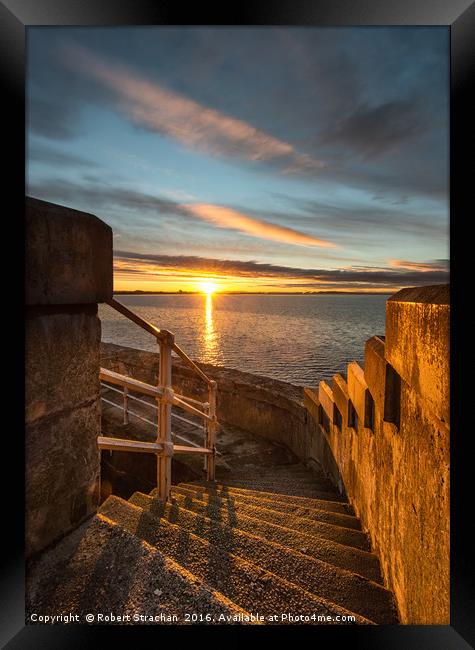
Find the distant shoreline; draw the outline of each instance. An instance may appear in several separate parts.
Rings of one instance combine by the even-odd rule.
[[[298,295],[379,295],[391,295],[397,292],[399,289],[388,291],[382,291],[378,292],[374,291],[323,291],[301,292],[257,292],[235,291],[216,291],[211,295]],[[137,290],[135,291],[114,291],[112,295],[207,295],[200,291],[176,291],[172,292],[162,291],[145,291]]]

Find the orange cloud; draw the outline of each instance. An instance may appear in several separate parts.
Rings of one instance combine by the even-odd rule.
[[[235,157],[259,161],[273,161],[280,158],[284,166],[284,171],[306,171],[324,166],[322,162],[296,151],[294,146],[252,126],[248,123],[207,107],[162,86],[140,78],[135,72],[123,66],[110,64],[86,49],[78,46],[68,46],[67,51],[67,64],[75,66],[85,73],[93,76],[115,92],[119,100],[118,109],[129,117],[133,121],[174,139],[189,147],[217,156]]]
[[[448,260],[436,260],[425,262],[414,262],[406,260],[390,259],[388,262],[390,267],[403,269],[406,270],[413,270],[422,272],[437,271],[448,271]]]
[[[336,244],[312,236],[287,227],[277,225],[256,219],[230,208],[209,204],[192,204],[180,206],[192,214],[203,220],[213,224],[221,228],[229,228],[264,239],[299,245],[332,248],[336,247]]]

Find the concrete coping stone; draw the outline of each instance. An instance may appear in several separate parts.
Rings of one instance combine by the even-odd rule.
[[[404,288],[399,291],[390,297],[387,302],[403,302],[426,303],[444,305],[450,305],[450,284],[442,284],[440,285],[432,285],[421,287]]]
[[[25,274],[26,286],[25,297],[27,306],[76,305],[105,302],[112,298],[113,280],[112,228],[94,215],[38,199],[26,197],[25,208],[25,232],[26,236],[25,257]]]
[[[343,376],[339,373],[338,373],[333,376],[332,380],[333,384],[332,388],[333,390],[333,396],[335,397],[336,389],[340,392],[347,401],[349,396],[347,383]]]
[[[324,381],[320,381],[319,385],[319,389],[318,398],[321,405],[325,413],[331,422],[333,422],[333,409],[334,403],[332,390],[328,384]]]
[[[366,394],[368,387],[364,376],[364,372],[357,362],[351,362],[348,366],[348,393],[351,401],[360,421],[364,423],[365,416]]]

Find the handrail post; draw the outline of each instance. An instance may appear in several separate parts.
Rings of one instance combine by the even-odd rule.
[[[207,423],[207,434],[206,447],[212,450],[212,454],[207,454],[206,459],[207,481],[215,481],[215,445],[216,421],[216,407],[217,385],[216,381],[212,380],[209,384],[209,396],[208,400],[209,404],[208,414],[213,420]]]
[[[208,449],[209,431],[209,422],[205,420],[204,423],[204,439],[203,446]],[[205,474],[208,475],[208,454],[205,454],[203,458],[203,466]],[[209,402],[203,404],[203,412],[207,415],[209,415],[209,411],[210,407]]]
[[[163,453],[157,456],[157,485],[160,499],[165,501],[169,499],[171,484],[171,462],[173,451],[171,432],[171,410],[172,406],[170,398],[172,391],[172,349],[174,342],[174,335],[165,330],[161,330],[161,336],[157,339],[160,348],[159,365],[159,386],[163,391],[162,397],[158,399],[158,405],[159,413],[158,422],[157,443],[163,443]]]
[[[129,424],[128,404],[129,400],[128,395],[129,391],[127,387],[125,386],[124,385],[123,394],[123,412],[124,410],[123,419],[123,424],[125,425]]]

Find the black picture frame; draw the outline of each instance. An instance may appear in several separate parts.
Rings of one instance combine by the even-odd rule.
[[[149,637],[149,643],[197,643],[207,631],[208,643],[238,646],[251,637],[262,642],[277,632],[282,641],[298,643],[305,633],[311,643],[348,642],[354,648],[459,649],[475,646],[473,575],[473,511],[471,490],[472,458],[468,451],[471,435],[469,374],[473,371],[468,354],[473,333],[472,323],[463,314],[471,284],[467,276],[473,255],[463,228],[467,226],[472,189],[473,163],[470,159],[470,142],[474,143],[472,121],[475,110],[468,97],[475,66],[475,4],[469,0],[287,0],[252,5],[207,8],[202,2],[184,8],[178,3],[138,0],[4,0],[0,5],[0,76],[3,88],[2,101],[5,163],[2,209],[4,218],[4,261],[7,253],[12,254],[13,263],[4,262],[4,327],[4,375],[8,377],[7,389],[3,396],[3,414],[11,417],[8,426],[4,420],[2,474],[5,479],[2,496],[3,538],[0,621],[0,643],[10,649],[73,648],[109,642],[111,634],[119,634],[122,643],[128,643],[139,632]],[[451,387],[453,398],[451,430],[451,626],[338,627],[236,628],[161,627],[157,636],[157,627],[25,626],[24,597],[24,475],[23,402],[24,388],[23,269],[24,155],[25,32],[27,27],[35,25],[302,25],[329,26],[446,25],[451,35],[451,171],[450,192],[451,214],[451,291],[452,295],[451,344]]]

